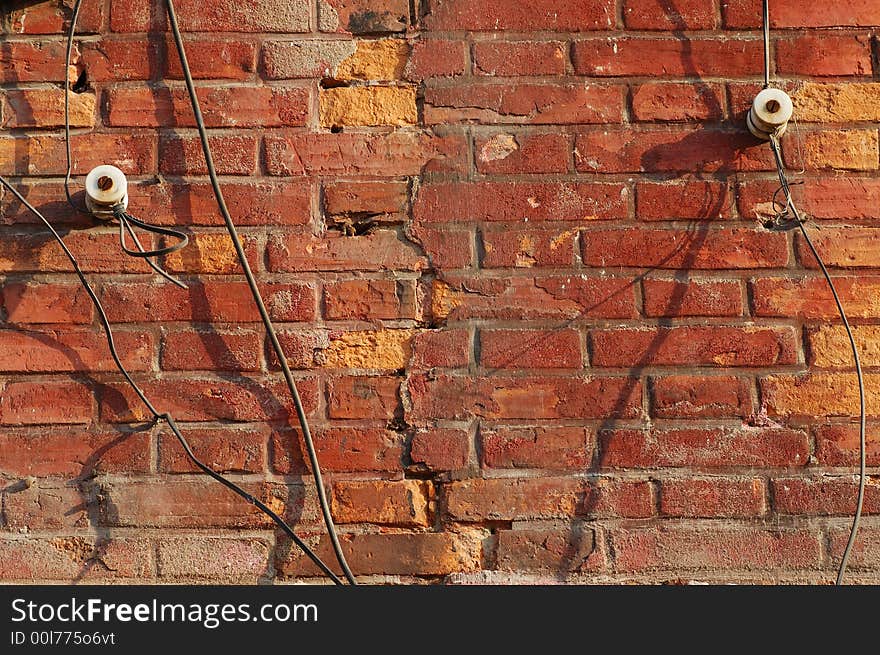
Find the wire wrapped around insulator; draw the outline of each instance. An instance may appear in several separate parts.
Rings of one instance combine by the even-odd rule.
[[[140,220],[121,209],[114,210],[114,215],[119,223],[120,244],[123,251],[130,256],[140,258],[148,258],[165,256],[182,249],[188,244],[189,238],[186,234],[180,231],[151,224]],[[130,235],[133,231],[132,225],[150,233],[177,238],[177,242],[170,246],[154,250],[129,249],[126,244],[125,235],[126,229]]]

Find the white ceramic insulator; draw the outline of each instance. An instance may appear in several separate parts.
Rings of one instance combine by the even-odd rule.
[[[783,90],[772,88],[763,89],[756,97],[747,118],[748,127],[754,136],[768,141],[771,134],[782,135],[793,115],[793,104],[791,99]]]
[[[95,215],[101,217],[112,217],[112,208],[121,204],[125,210],[128,205],[127,180],[123,172],[115,166],[109,165],[102,165],[95,168],[87,175],[85,184],[86,198],[86,206]]]

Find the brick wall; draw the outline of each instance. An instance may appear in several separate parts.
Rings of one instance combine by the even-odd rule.
[[[799,236],[761,228],[776,184],[769,148],[744,132],[744,115],[763,76],[758,0],[177,0],[225,192],[304,396],[349,563],[363,581],[829,581],[847,537],[857,484],[857,397],[848,347],[826,286]],[[203,459],[270,503],[324,554],[329,555],[291,404],[214,203],[161,1],[85,0],[73,70],[63,71],[64,36],[72,1],[19,2],[2,13],[0,168],[63,230],[110,314],[124,358],[160,410],[171,410]],[[290,581],[317,575],[317,571],[252,508],[193,469],[168,431],[144,428],[145,411],[115,371],[92,307],[52,239],[8,194],[1,197],[0,462],[0,581]],[[786,161],[806,182],[794,190],[854,322],[866,368],[869,415],[880,416],[880,265],[878,148],[880,3],[870,0],[811,3],[774,0],[774,67],[794,96],[799,124],[784,141]],[[131,211],[144,219],[191,230],[192,244],[163,263],[189,285],[179,290],[120,252],[115,231],[75,215],[64,205],[63,79],[78,81],[72,103],[76,175],[111,162],[131,176]],[[850,580],[880,582],[880,486],[871,479]],[[880,443],[870,423],[868,464],[880,467]]]

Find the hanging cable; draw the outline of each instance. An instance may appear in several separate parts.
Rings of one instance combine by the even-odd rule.
[[[781,190],[786,203],[778,210],[773,222],[777,227],[792,222],[796,223],[808,247],[819,266],[832,295],[851,347],[855,368],[858,386],[860,409],[859,434],[859,480],[857,500],[849,537],[839,565],[836,581],[837,586],[843,583],[849,558],[856,540],[862,515],[866,488],[866,403],[863,374],[856,342],[845,311],[830,274],[807,231],[802,218],[792,198],[790,184],[787,178],[778,135],[773,132],[769,139],[780,184],[780,188],[774,193],[773,202],[774,208],[780,206],[775,199]],[[765,88],[770,86],[770,68],[769,47],[770,37],[769,0],[763,0],[763,20],[765,51]]]
[[[158,413],[124,367],[117,354],[110,324],[99,301],[79,267],[75,258],[52,225],[15,189],[5,180],[0,180],[31,211],[39,217],[62,247],[97,309],[105,330],[113,359],[126,380],[154,417],[154,421],[165,420],[193,463],[202,471],[236,493],[268,515],[317,566],[337,584],[343,583],[332,571],[293,531],[283,520],[263,503],[212,470],[197,459],[170,415]],[[114,208],[113,215],[119,223],[120,244],[126,254],[144,259],[153,270],[169,281],[185,289],[184,284],[164,271],[152,258],[168,254],[184,247],[189,242],[186,234],[139,220],[120,207]],[[83,0],[76,0],[72,10],[67,37],[64,80],[65,96],[64,110],[65,120],[65,139],[67,163],[64,186],[68,204],[79,213],[92,214],[88,209],[77,206],[73,200],[70,188],[73,167],[70,128],[70,85],[68,77],[71,63],[77,21]],[[301,404],[291,377],[286,378],[293,392],[298,414],[305,433],[325,520],[329,519],[329,508],[323,488],[316,456]],[[178,242],[169,247],[148,251],[143,247],[132,226],[154,233],[175,238]],[[330,519],[331,540],[346,576],[351,583],[356,583],[341,553],[341,547]],[[239,239],[233,238],[246,269],[246,275],[250,272]],[[220,193],[209,152],[206,153],[216,190]],[[126,231],[132,239],[137,250],[128,249],[125,240]],[[277,351],[283,367],[289,370],[278,345]],[[277,338],[272,330],[273,343],[277,344]],[[258,297],[258,291],[252,284],[251,289]]]
[[[152,416],[154,424],[160,421],[165,421],[183,448],[190,461],[203,472],[225,486],[264,513],[329,577],[337,584],[343,583],[322,560],[295,534],[290,526],[276,513],[261,501],[199,460],[169,413],[160,413],[132,377],[122,362],[116,347],[111,324],[98,297],[85,276],[77,260],[54,227],[10,182],[0,175],[0,183],[5,187],[31,212],[45,225],[60,246],[94,305],[104,329],[112,359],[120,372]]]
[[[170,25],[192,107],[209,175],[219,210],[222,216],[273,349],[281,367],[284,378],[294,402],[315,483],[319,504],[335,555],[349,584],[358,584],[348,565],[340,544],[331,513],[313,440],[306,415],[293,377],[273,324],[263,301],[236,228],[223,196],[214,165],[203,116],[197,96],[178,22],[173,0],[166,0]]]

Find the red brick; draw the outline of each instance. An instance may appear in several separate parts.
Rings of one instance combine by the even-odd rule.
[[[741,228],[727,229],[703,229],[696,231],[680,229],[625,228],[621,229],[596,229],[583,232],[581,238],[584,264],[598,267],[618,266],[647,267],[669,269],[729,269],[782,268],[788,264],[788,249],[784,235],[768,231]]]
[[[393,472],[402,470],[403,444],[403,434],[375,427],[348,427],[334,426],[316,429],[314,437],[315,447],[322,470],[326,471],[355,472],[362,471]],[[272,471],[281,474],[302,474],[309,471],[305,452],[298,430],[272,433]]]
[[[7,90],[3,97],[2,127],[7,129],[36,128],[56,128],[63,127],[65,123],[64,108],[64,93],[62,89],[31,88]],[[69,118],[71,127],[93,128],[95,123],[96,97],[91,93],[71,93]]]
[[[475,571],[481,568],[482,549],[479,541],[450,533],[418,532],[412,533],[364,534],[340,534],[342,549],[351,569],[359,575],[406,575],[439,576],[457,572]],[[299,548],[291,547],[277,550],[283,554],[275,564],[280,575],[298,577],[324,575]],[[330,567],[335,569],[335,561],[328,538],[323,534],[307,541],[315,551]]]
[[[433,376],[411,375],[408,380],[408,389],[411,405],[407,410],[407,418],[414,420],[439,418],[463,420],[475,417],[490,419],[511,419],[610,418],[629,418],[639,414],[641,407],[641,382],[624,378],[522,377],[506,377],[495,375],[488,378],[475,379],[441,374]]]
[[[825,425],[816,428],[817,457],[820,463],[825,466],[857,466],[859,461],[860,442],[859,437],[859,427],[855,425]],[[866,430],[866,461],[868,466],[880,466],[880,433],[875,425],[869,425]]]
[[[855,510],[858,492],[858,477],[828,478],[776,478],[770,481],[773,498],[774,507],[778,513],[802,516],[829,515],[852,515]],[[876,479],[868,478],[865,490],[865,497],[863,511],[865,515],[880,513],[880,485]]]
[[[670,172],[692,173],[697,172],[764,171],[773,169],[771,152],[767,146],[742,130],[732,132],[713,129],[695,129],[682,127],[675,130],[635,129],[629,127],[625,129],[602,130],[579,135],[576,140],[575,160],[577,171],[589,173]]]
[[[31,177],[8,181],[34,206],[39,208],[44,217],[57,227],[65,227],[69,226],[82,229],[93,225],[92,219],[75,211],[65,202],[58,202],[59,197],[64,197],[63,181],[45,180]],[[0,194],[0,225],[17,227],[37,225],[44,227],[43,222],[33,214],[11,193],[4,188]],[[13,144],[12,141],[5,142],[0,139],[0,150],[7,144]],[[14,142],[24,145],[25,140]]]
[[[675,31],[694,30],[711,30],[717,28],[715,2],[711,0],[686,0],[673,3],[659,3],[654,0],[624,0],[623,7],[623,16],[626,27],[630,29],[643,30]]]
[[[481,447],[480,451],[483,465],[491,468],[531,468],[553,470],[570,470],[581,471],[590,468],[595,450],[596,438],[592,429],[580,427],[563,427],[511,428],[507,427],[485,428],[480,429]]]
[[[837,319],[839,314],[824,277],[809,277],[798,279],[774,278],[757,278],[750,283],[750,294],[753,299],[755,316],[796,317],[810,319],[832,318]],[[878,309],[876,297],[880,289],[880,278],[868,276],[852,277],[844,277],[836,276],[833,282],[850,319],[874,316]]]
[[[876,569],[876,564],[880,555],[880,529],[875,525],[867,525],[863,523],[858,533],[859,537],[854,544],[848,566],[850,571],[854,568],[869,570]],[[850,535],[850,527],[848,526],[830,531],[829,557],[836,563],[840,561]],[[846,578],[848,579],[854,575],[850,572]]]
[[[235,330],[169,331],[165,333],[161,358],[161,367],[165,370],[215,370],[260,371],[263,334],[254,330],[240,328]]]
[[[327,332],[308,328],[304,330],[277,330],[277,335],[290,368],[295,369],[311,369],[318,365],[316,354],[329,346],[329,336]],[[275,371],[280,370],[278,359],[268,335],[265,340],[266,361],[269,369]]]
[[[4,57],[0,65],[0,83],[11,84],[18,82],[65,82],[69,75],[64,66],[65,47],[63,43],[55,41],[32,40],[30,41],[3,41]],[[74,50],[72,61],[75,62],[79,54],[78,50]]]
[[[461,75],[465,72],[466,65],[466,44],[460,40],[452,40],[428,38],[423,38],[413,43],[409,61],[406,68],[406,78],[415,81],[419,81],[434,77],[453,77]]]
[[[639,481],[620,481],[602,479],[592,482],[577,478],[506,478],[478,479],[451,482],[446,489],[447,512],[453,519],[465,522],[479,522],[489,520],[515,520],[535,518],[562,518],[582,516],[642,518],[653,515],[653,496],[650,483]]]
[[[10,282],[0,288],[0,310],[6,322],[13,324],[82,324],[91,323],[93,315],[93,304],[84,288],[78,284],[67,284]]]
[[[97,580],[143,578],[152,578],[153,562],[153,545],[146,539],[126,539],[115,537],[108,541],[89,536],[70,536],[59,535],[36,537],[31,536],[11,537],[0,540],[0,575],[4,580],[29,581],[41,580],[62,581],[72,583],[84,580]],[[95,565],[99,559],[104,565]]]
[[[378,419],[391,420],[397,415],[400,405],[400,379],[395,377],[348,376],[329,380],[327,384],[328,390],[328,408],[329,416],[334,419]]]
[[[184,527],[207,528],[265,528],[274,525],[266,515],[239,496],[215,481],[202,476],[189,478],[169,477],[165,476],[104,484],[101,490],[101,524],[115,527],[154,527],[161,528]],[[288,486],[263,482],[240,485],[282,515],[297,515],[305,500],[302,486]]]
[[[880,189],[880,179],[848,177],[812,179],[803,187],[803,209],[809,216],[820,219],[869,220],[880,218],[880,209],[873,199]],[[771,200],[767,195],[766,200]]]
[[[274,420],[279,421],[296,421],[295,407],[286,384],[278,378],[237,377],[233,380],[200,378],[189,375],[176,379],[167,376],[161,380],[139,384],[158,411],[169,412],[177,421],[221,421],[240,422]],[[100,407],[102,421],[113,423],[128,423],[147,420],[152,416],[130,389],[122,383],[103,386]],[[313,378],[298,378],[296,382],[306,413],[314,414],[318,403],[317,381]]]
[[[722,570],[769,570],[818,568],[822,563],[822,547],[819,533],[805,530],[795,531],[774,531],[751,527],[731,525],[723,527],[695,528],[691,526],[676,526],[610,530],[611,546],[615,555],[615,568],[621,572],[638,572],[652,570],[685,570],[715,572]]]
[[[565,529],[533,529],[499,530],[497,536],[496,565],[499,570],[519,571],[523,570],[549,572],[553,573],[594,571],[604,563],[594,530],[581,526],[573,526]]]
[[[439,137],[407,131],[396,131],[388,134],[342,132],[315,134],[299,133],[282,136],[269,135],[265,137],[265,152],[267,172],[271,175],[289,176],[306,175],[367,175],[386,176],[419,175],[426,164],[432,161],[457,161],[464,158],[463,143],[452,137]]]
[[[441,471],[458,470],[467,467],[469,461],[471,437],[467,430],[450,428],[426,428],[417,430],[413,436],[410,448],[410,458],[414,466],[432,471]]]
[[[658,418],[714,418],[737,417],[746,418],[752,414],[753,408],[749,381],[732,376],[713,376],[675,375],[651,378],[652,415]]]
[[[470,359],[470,338],[467,329],[439,329],[437,330],[427,330],[414,335],[412,343],[412,351],[409,367],[413,370],[433,368],[463,368],[468,366]]]
[[[560,41],[491,41],[477,42],[474,46],[474,72],[478,75],[497,76],[502,77],[524,75],[538,76],[543,75],[563,75],[566,71],[566,45]]]
[[[257,182],[223,180],[222,191],[232,218],[237,226],[302,225],[309,222],[311,213],[309,185],[298,182],[288,182],[265,180]],[[196,182],[189,184],[129,185],[130,204],[138,207],[141,215],[149,215],[152,222],[163,225],[192,225],[223,226],[223,221],[218,211],[213,189],[209,183]]]
[[[472,267],[475,259],[474,240],[472,229],[466,227],[457,229],[453,226],[442,225],[439,230],[427,227],[420,223],[409,225],[406,233],[409,238],[420,245],[425,252],[432,268],[439,269],[458,269]]]
[[[428,222],[468,221],[586,221],[625,218],[627,213],[627,190],[622,184],[498,182],[450,183],[426,185],[420,189],[414,204],[414,215],[417,220]]]
[[[432,306],[435,320],[457,321],[478,318],[505,320],[528,320],[546,318],[577,318],[584,316],[611,318],[635,318],[633,285],[630,280],[622,278],[552,277],[525,278],[521,277],[501,278],[474,278],[445,276],[445,282],[434,283]]]
[[[165,43],[155,38],[130,40],[103,37],[97,41],[82,43],[79,47],[82,52],[79,64],[86,73],[90,82],[112,82],[155,79],[163,75],[160,69],[160,54]],[[58,62],[63,59],[56,59],[56,67]]]
[[[870,75],[872,70],[871,55],[871,40],[867,34],[862,35],[826,33],[819,33],[777,40],[775,44],[776,62],[776,70],[781,74],[792,74],[814,76],[849,76]]]
[[[759,479],[745,479],[707,478],[702,479],[663,480],[661,485],[660,500],[661,513],[665,516],[695,518],[705,517],[710,518],[720,517],[745,518],[764,515],[765,510],[765,496],[764,481]]]
[[[778,0],[771,10],[771,26],[777,28],[800,27],[871,26],[880,25],[880,8],[871,0],[847,0],[818,6],[809,11],[804,11],[803,3],[793,0]],[[725,26],[733,28],[757,27],[761,25],[761,6],[759,0],[725,0],[721,3]]]
[[[684,467],[722,468],[739,466],[762,467],[779,467],[806,466],[810,451],[809,439],[806,433],[793,430],[770,428],[752,428],[746,427],[738,430],[721,428],[703,429],[659,429],[650,431],[628,430],[607,431],[600,434],[600,462],[603,467],[618,468],[651,468]]]
[[[478,172],[485,174],[546,173],[564,173],[569,171],[569,161],[572,147],[569,135],[556,133],[532,134],[514,134],[499,133],[491,137],[476,137],[475,142],[475,161]]]
[[[86,175],[92,168],[108,162],[108,153],[114,153],[111,162],[127,174],[145,174],[157,171],[157,143],[155,135],[141,132],[127,134],[76,134],[71,137],[74,175]],[[46,134],[37,136],[22,136],[5,139],[0,138],[0,174],[33,176],[64,175],[66,171],[66,156],[63,136]]]
[[[383,280],[367,280],[358,279],[324,284],[324,311],[326,319],[337,320],[359,320],[413,318],[412,298],[405,302],[400,293],[400,285],[406,286],[405,281]]]
[[[428,30],[457,30],[480,31],[507,30],[542,30],[568,32],[613,29],[616,25],[614,0],[599,0],[586,5],[576,0],[537,0],[528,3],[512,5],[504,0],[487,0],[477,4],[464,0],[433,0],[430,4],[428,15],[423,19]]]
[[[667,77],[739,77],[758,75],[762,70],[762,53],[759,41],[724,39],[709,39],[696,37],[687,39],[618,37],[575,41],[572,57],[576,74],[600,77],[636,76]]]
[[[251,78],[256,69],[257,46],[251,42],[236,40],[220,40],[215,37],[200,38],[189,36],[186,41],[187,57],[193,79],[218,79],[243,80]],[[164,76],[173,79],[183,79],[182,69],[173,44],[167,44],[168,57],[166,58]]]
[[[693,180],[654,182],[638,182],[636,188],[636,216],[644,220],[713,220],[731,218],[733,197],[725,181]]]
[[[64,428],[54,427],[50,430],[39,429],[6,429],[0,436],[0,446],[4,455],[0,469],[6,474],[19,477],[32,476],[43,477],[56,476],[68,478],[81,477],[86,478],[97,473],[147,473],[150,466],[150,434],[142,431],[129,433],[118,431],[85,431],[80,428]]]
[[[743,293],[739,282],[726,280],[692,280],[683,281],[646,278],[642,280],[645,314],[651,317],[701,316],[741,316],[743,311]]]
[[[0,402],[0,425],[27,425],[88,423],[92,420],[93,410],[92,393],[88,387],[79,382],[61,380],[40,382],[18,381],[6,382]]]
[[[589,334],[592,365],[607,367],[660,366],[681,365],[729,367],[733,366],[762,367],[798,363],[798,340],[795,331],[790,328],[729,327],[717,326],[706,327],[690,326],[688,327],[593,330]]]
[[[452,124],[462,122],[540,124],[601,124],[622,122],[623,108],[623,88],[617,86],[563,83],[552,85],[532,83],[515,83],[486,80],[459,86],[432,86],[425,89],[424,122],[429,125]]]
[[[431,516],[430,505],[433,501],[433,488],[429,482],[416,480],[384,481],[379,480],[369,481],[350,480],[336,482],[332,485],[331,502],[335,521],[341,524],[352,523],[368,523],[406,527],[428,527]]]
[[[7,235],[0,243],[0,272],[74,272],[70,261],[55,240],[42,233]],[[145,262],[124,254],[119,247],[118,235],[112,232],[100,231],[82,231],[67,235],[64,240],[79,261],[80,268],[85,272],[132,273],[146,273],[150,271]],[[151,247],[151,235],[142,233],[140,240],[145,247]]]
[[[185,428],[181,430],[197,458],[210,468],[219,472],[233,472],[260,473],[264,470],[266,459],[268,431],[261,428],[231,428],[226,426],[207,428]],[[198,473],[202,471],[191,462],[177,438],[167,429],[163,429],[160,434],[158,467],[160,471],[172,473]]]
[[[209,136],[209,144],[217,173],[223,175],[251,175],[256,171],[257,153],[259,141],[258,137],[249,135],[224,135]],[[159,144],[160,172],[169,175],[208,175],[200,139],[196,136],[189,136],[166,132],[160,136]]]
[[[719,84],[667,83],[646,83],[634,87],[632,91],[632,104],[634,118],[638,121],[719,121],[724,113],[723,100],[724,94],[723,89]]]
[[[7,10],[8,32],[22,34],[55,34],[66,33],[69,29],[72,4],[71,0],[65,0],[61,2],[41,3],[26,3],[30,6]],[[105,5],[101,3],[93,4],[83,2],[77,24],[77,33],[82,34],[88,34],[98,32],[104,23],[105,13]]]
[[[251,0],[244,2],[233,0],[216,0],[207,5],[201,0],[177,0],[175,6],[182,32],[235,32],[262,33],[308,32],[309,28],[309,6],[303,2],[279,4],[273,0]],[[155,0],[133,4],[123,0],[112,0],[111,27],[115,32],[143,32],[164,29],[167,23],[163,0]]]
[[[583,367],[579,332],[572,329],[544,330],[492,330],[482,329],[479,334],[480,346],[480,364],[485,368],[491,369],[528,368],[550,369],[554,368],[563,369],[569,368],[579,369]]]
[[[408,203],[408,186],[406,182],[394,181],[370,182],[361,182],[345,181],[325,183],[323,189],[323,203],[326,213],[332,215],[372,215],[388,214],[399,215],[406,211]]]
[[[13,492],[4,494],[4,527],[24,533],[32,531],[81,527],[90,523],[90,515],[97,510],[94,489],[83,484],[81,490],[73,486],[63,487],[52,486],[50,481],[41,486],[32,485],[22,488],[13,488]]]
[[[349,32],[353,34],[370,34],[405,31],[409,22],[410,5],[407,0],[324,0],[319,6],[319,27],[321,31],[334,32]]]
[[[56,330],[0,330],[0,358],[3,362],[3,370],[7,373],[23,373],[93,371],[116,371],[116,365],[111,357],[105,334],[102,330],[72,329],[66,328]],[[117,331],[114,335],[123,365],[131,371],[142,371],[151,370],[155,347],[152,335],[146,332]]]
[[[200,87],[197,92],[207,127],[265,127],[304,126],[308,117],[309,93],[308,89],[296,87],[275,87],[238,86],[234,87]],[[108,124],[114,127],[194,127],[195,123],[188,95],[185,89],[179,88],[150,89],[143,87],[116,87],[107,92]]]
[[[111,322],[176,321],[234,322],[258,322],[260,318],[248,285],[244,282],[221,282],[207,281],[201,284],[190,280],[186,291],[166,284],[140,283],[117,283],[105,285],[98,294]],[[295,284],[268,283],[261,285],[260,291],[273,320],[286,321],[311,321],[315,316],[316,299],[314,286],[310,284]]]
[[[262,579],[270,563],[272,548],[265,539],[249,537],[239,538],[221,538],[203,535],[180,538],[162,538],[157,543],[157,568],[159,577],[166,580],[191,579],[245,581],[256,583]]]
[[[273,235],[270,239],[267,248],[269,270],[273,272],[379,270],[398,270],[419,271],[427,264],[416,247],[393,230],[380,230],[368,235],[360,236],[327,235],[322,238],[298,234],[284,235]]]
[[[572,267],[574,259],[574,242],[578,231],[567,226],[550,229],[519,229],[518,223],[511,226],[499,224],[496,230],[481,230],[484,251],[482,263],[483,268],[509,267],[524,268],[543,266]]]
[[[877,247],[880,242],[880,230],[869,228],[857,228],[853,227],[839,228],[822,227],[821,229],[808,228],[810,238],[827,267],[836,268],[880,268],[880,256],[877,252]],[[797,234],[797,249],[799,260],[806,268],[819,268],[816,260],[802,236]]]

